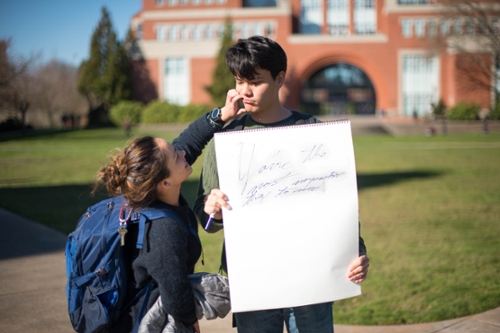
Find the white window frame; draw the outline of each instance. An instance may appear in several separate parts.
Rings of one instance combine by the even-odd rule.
[[[433,37],[435,37],[437,34],[438,28],[438,24],[435,19],[434,21],[433,19],[427,21],[427,32],[428,36]]]
[[[301,0],[301,14],[299,20],[299,29],[300,33],[305,34],[320,34],[323,24],[323,1],[319,0]]]
[[[400,109],[402,114],[406,116],[412,116],[415,109],[420,117],[432,113],[432,108],[431,104],[438,102],[440,94],[440,60],[437,56],[429,58],[425,50],[420,51],[410,50],[406,51],[404,50],[399,52],[399,69],[398,69],[400,80]]]
[[[401,33],[403,37],[407,38],[411,38],[413,34],[412,35],[413,28],[412,30],[413,23],[412,19],[404,18],[406,19],[401,19]]]
[[[157,27],[156,25],[156,40],[159,41],[165,41],[166,39],[166,27],[162,25],[158,25]]]
[[[426,23],[424,19],[415,19],[414,22],[414,32],[416,37],[420,37],[421,38],[425,36],[425,29]]]
[[[446,20],[442,20],[439,25],[439,31],[441,36],[446,36],[450,35],[451,29],[450,25],[450,21],[445,19]]]
[[[328,33],[332,35],[348,35],[350,27],[350,0],[327,0],[327,19]]]
[[[376,0],[354,0],[354,11],[353,15],[354,19],[354,34],[375,34],[377,31],[377,21],[376,4]]]
[[[180,105],[187,105],[190,101],[190,71],[188,58],[183,57],[169,57],[164,59],[163,64],[163,99],[170,103]]]

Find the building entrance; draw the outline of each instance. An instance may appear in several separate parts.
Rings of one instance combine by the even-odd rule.
[[[339,62],[325,67],[314,73],[302,87],[301,98],[301,111],[315,115],[338,115],[361,114],[375,114],[376,102],[376,97],[372,82],[362,70],[355,66],[345,63]]]

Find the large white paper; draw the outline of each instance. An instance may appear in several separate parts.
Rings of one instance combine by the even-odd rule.
[[[232,210],[223,210],[224,228],[232,310],[236,312],[291,307],[320,303],[352,297],[361,294],[360,287],[347,279],[348,267],[358,256],[358,206],[355,164],[350,125],[348,121],[220,133],[215,135],[216,156],[221,190],[228,195]]]

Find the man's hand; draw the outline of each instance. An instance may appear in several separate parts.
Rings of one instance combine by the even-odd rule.
[[[238,117],[247,111],[243,108],[238,108],[238,101],[243,99],[243,96],[238,93],[235,89],[230,89],[227,94],[225,106],[221,110],[222,113],[221,118],[224,122],[227,122]]]
[[[366,278],[368,272],[369,264],[369,258],[365,255],[361,255],[363,256],[358,257],[351,265],[349,269],[348,277],[350,281],[351,281],[358,284],[364,281]]]
[[[209,195],[206,196],[204,211],[208,214],[215,213],[214,219],[222,219],[222,208],[229,209],[230,211],[231,207],[228,203],[228,198],[221,190],[217,189],[212,189]]]

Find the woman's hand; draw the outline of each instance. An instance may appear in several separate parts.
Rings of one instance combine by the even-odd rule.
[[[217,189],[212,189],[209,195],[206,196],[204,209],[205,213],[210,215],[211,213],[215,213],[215,219],[222,219],[222,208],[229,209],[230,211],[231,207],[228,203],[228,198],[221,190]]]
[[[243,99],[243,96],[238,93],[235,89],[230,89],[227,93],[225,106],[221,110],[221,120],[225,122],[237,118],[242,114],[247,111],[243,108],[239,108],[238,101]]]
[[[197,322],[193,324],[193,329],[195,333],[201,333],[199,325],[199,324],[198,320]]]
[[[366,278],[368,272],[369,264],[369,258],[365,255],[361,255],[363,256],[358,257],[351,265],[349,269],[348,277],[350,281],[351,281],[358,284],[364,281]]]

